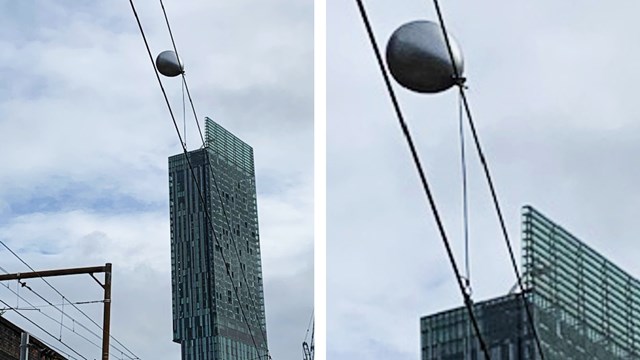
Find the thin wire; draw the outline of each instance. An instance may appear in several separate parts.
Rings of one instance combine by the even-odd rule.
[[[303,341],[304,342],[306,341],[309,333],[310,328],[314,318],[314,311],[312,311],[312,313],[310,317],[308,326],[306,332],[305,337]]]
[[[466,276],[466,280],[467,290],[470,295],[472,294],[471,283],[469,251],[468,220],[468,204],[467,181],[466,151],[464,133],[463,106],[461,97],[458,95],[459,121],[459,133],[461,149],[462,186],[463,188],[463,204],[464,238],[465,254]],[[472,339],[473,331],[471,323],[467,321],[466,326],[467,335],[466,333],[465,351],[467,352],[468,359],[470,359],[472,352]]]
[[[214,237],[216,243],[221,249],[222,247],[218,239],[217,235],[213,228],[213,223],[210,217],[208,210],[206,210],[206,201],[203,195],[198,182],[186,147],[183,141],[174,115],[165,90],[154,62],[152,54],[138,15],[134,5],[133,0],[129,0],[133,12],[145,44],[146,49],[160,87],[164,97],[176,131],[184,152],[192,177],[197,189],[201,201],[205,206],[205,215]],[[250,336],[258,354],[261,352],[252,333],[250,324],[246,317],[238,291],[238,287],[233,285],[233,279],[231,276],[229,267],[226,269],[227,273],[234,289],[235,294],[239,304],[240,311],[249,331]],[[224,256],[224,252],[220,251],[221,257],[226,265],[227,262]]]
[[[312,354],[312,359],[310,360],[313,360],[314,354],[314,349],[315,345],[314,345],[315,327],[315,318],[312,324],[312,331],[310,345],[310,350]]]
[[[43,281],[59,295],[63,297],[65,296],[56,288],[52,285],[43,277],[39,275],[39,273],[18,255],[1,240],[0,239],[0,244],[2,245],[20,261],[26,266],[33,272],[39,276],[39,278]],[[72,303],[71,305],[91,322],[101,330],[103,330],[101,326],[90,317],[76,305]],[[109,338],[113,340],[117,343],[130,353],[135,359],[139,359],[136,355],[112,335],[110,334]],[[34,291],[27,287],[31,291],[42,299],[46,301],[50,304],[52,304]]]
[[[218,198],[220,203],[221,209],[231,237],[231,242],[233,245],[238,263],[242,263],[239,253],[235,236],[233,232],[222,196],[216,177],[214,173],[212,164],[209,161],[208,165],[210,172]],[[251,291],[247,291],[248,295],[253,307],[257,311],[258,309],[256,305],[256,302]],[[267,340],[266,334],[261,323],[258,320],[258,324],[265,344],[266,344]],[[241,273],[248,290],[249,288],[249,284],[244,270],[241,265],[240,268]],[[220,251],[222,252],[222,248]]]
[[[218,183],[212,164],[208,161],[208,166],[210,171],[210,175],[213,181],[225,221],[231,237],[231,242],[233,245],[238,263],[242,263],[239,253],[234,233],[232,229],[230,220],[225,207],[221,192],[219,188]],[[200,127],[194,104],[188,89],[185,73],[182,71],[183,99],[183,107],[184,105],[184,89],[186,89],[199,133],[202,142],[202,146],[205,147],[206,143],[205,139]],[[173,47],[179,62],[182,65],[178,52],[174,37],[171,28],[167,13],[162,0],[160,2]],[[254,309],[258,310],[255,299],[251,291],[247,291],[249,298]],[[244,269],[240,265],[240,270],[244,281],[248,290],[250,287]],[[266,345],[267,339],[265,330],[260,322],[258,322],[262,337]],[[185,135],[185,142],[186,140],[186,133]]]
[[[77,358],[73,357],[66,352],[61,350],[58,348],[36,337],[36,339],[37,339],[47,346],[56,351],[60,353],[65,355],[71,359],[75,359]],[[8,289],[19,297],[19,293],[13,291],[8,284],[2,284]],[[0,271],[2,271],[5,273],[9,273],[6,269],[1,266],[0,267]],[[33,307],[36,307],[24,298],[22,298],[27,304]],[[89,342],[92,343],[91,341],[85,338],[80,334],[77,335],[83,338]],[[5,310],[12,310],[9,308],[5,308],[7,309],[0,309],[0,311]],[[46,316],[49,316],[42,312],[38,309],[39,312]],[[52,320],[55,321],[52,317],[48,317]],[[75,333],[75,330],[71,331]],[[13,310],[16,311],[18,310]],[[75,319],[74,322],[75,324]]]
[[[62,354],[66,356],[71,360],[75,359],[76,360],[78,359],[68,354],[68,352],[61,350],[57,347],[50,344],[35,336],[32,336],[30,333],[30,337],[32,337],[36,339],[43,344],[48,347],[59,353],[58,355]],[[52,360],[62,359],[63,358],[59,358],[55,357],[56,358],[52,358]]]
[[[59,307],[62,306],[62,303],[58,304],[54,304],[48,305],[43,304],[37,305],[33,305],[32,304],[30,308],[21,308],[15,307],[21,310],[39,310],[45,308],[55,307]],[[75,303],[73,304],[89,304],[100,303],[104,303],[104,300],[96,300],[94,301],[73,302]],[[15,291],[12,290],[12,291],[15,295]],[[20,298],[24,300],[23,296]],[[72,304],[69,302],[67,302],[67,304]],[[7,287],[7,284],[3,286]],[[75,319],[70,319],[73,320]]]
[[[101,335],[97,334],[80,322],[71,316],[63,312],[58,306],[53,304],[34,290],[24,282],[18,280],[19,286],[24,287],[49,305],[36,306],[14,291],[6,284],[2,284],[10,291],[15,294],[33,308],[32,310],[38,310],[41,314],[54,322],[63,326],[62,321],[57,320],[46,313],[41,311],[38,307],[45,307],[49,306],[52,307],[62,314],[62,316],[71,319],[74,325],[74,329],[64,324],[64,328],[74,333],[78,336],[95,346],[101,349],[101,346],[92,341],[80,333],[75,331],[75,323],[77,322],[79,326],[97,338],[102,339]],[[75,304],[89,304],[93,303],[104,302],[104,300],[97,301],[88,301],[78,302]],[[113,344],[110,344],[110,347],[118,351],[123,351]],[[0,269],[6,273],[9,273],[4,269]],[[127,355],[130,359],[134,359],[129,356]]]
[[[182,100],[183,120],[183,130],[184,136],[185,146],[187,146],[187,132],[186,127],[187,129],[186,122],[186,112],[185,93],[185,89],[184,82],[182,82]]]
[[[62,326],[62,323],[48,314],[42,311],[36,306],[23,297],[21,296],[20,298],[33,308],[31,309],[17,309],[5,308],[1,310],[37,310],[41,314],[52,321]],[[65,325],[64,327],[91,344],[95,346],[100,349],[102,347],[88,338]],[[11,289],[7,284],[2,284],[10,291],[15,294],[16,292]],[[74,323],[75,325],[75,319],[72,319]],[[28,286],[26,287],[31,290]]]
[[[465,261],[465,279],[468,292],[471,294],[470,256],[469,247],[469,227],[468,204],[467,168],[465,145],[463,115],[463,107],[461,98],[459,98],[459,133],[460,143],[461,163],[462,185],[463,205],[462,203],[463,211],[463,222]]]
[[[62,335],[63,323],[65,313],[64,312],[64,302],[65,298],[63,297],[62,296],[62,301],[63,301],[61,309],[61,313],[60,328],[60,334],[59,338],[62,339]]]
[[[462,99],[463,103],[478,155],[480,159],[491,194],[493,203],[497,214],[508,251],[512,267],[516,276],[520,291],[520,296],[524,306],[527,317],[541,360],[545,359],[540,339],[536,330],[531,310],[527,300],[525,290],[520,273],[518,269],[514,254],[504,220],[495,189],[486,160],[479,141],[479,137],[476,130],[466,95],[463,83],[458,83],[459,94]],[[433,0],[435,8],[446,45],[454,75],[456,79],[461,79],[459,70],[455,64],[455,60],[451,44],[442,13],[438,0]]]
[[[472,306],[472,300],[465,290],[464,285],[442,222],[422,166],[410,132],[403,116],[381,56],[369,21],[362,0],[356,0],[361,15],[387,89],[394,107],[399,123],[410,150],[414,164],[418,172],[425,194],[426,195],[449,259],[450,263],[455,274],[456,280],[470,318],[473,324],[475,332],[486,360],[490,360],[488,349],[482,337],[477,320],[475,317]]]
[[[45,298],[31,288],[27,286],[27,289],[44,301],[50,304],[53,308],[62,313],[63,316],[71,320],[75,326],[76,323],[83,329],[98,339],[102,339],[102,335],[98,334],[90,329],[85,325],[69,315],[64,313],[61,309],[56,306],[52,304]],[[71,331],[100,349],[102,348],[102,346],[92,341],[78,332],[66,325],[64,325],[64,328]],[[123,351],[115,345],[110,343],[110,347],[117,351]],[[49,316],[42,312],[42,314],[54,321],[58,322],[57,320]],[[136,358],[126,355],[131,359]],[[62,322],[59,322],[61,325],[62,327]]]
[[[1,299],[0,298],[0,302],[1,302],[6,306],[10,308],[20,316],[26,320],[51,337],[55,339],[62,344],[72,351],[77,355],[86,360],[88,360],[87,358],[83,356],[74,349],[65,343],[60,339],[58,339],[52,334],[30,319],[18,311],[14,308],[11,308],[6,302]]]
[[[186,80],[186,76],[184,70],[181,74],[182,76],[183,84],[185,87],[191,106],[199,134],[204,145],[205,141],[196,112],[188,86]],[[160,5],[161,5],[165,20],[169,33],[172,43],[173,48],[179,63],[182,64],[181,58],[180,58],[171,28],[163,1],[160,0]]]

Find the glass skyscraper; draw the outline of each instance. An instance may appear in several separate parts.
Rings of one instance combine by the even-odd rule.
[[[207,117],[205,123],[206,144],[203,148],[170,157],[169,164],[173,333],[173,341],[182,344],[182,360],[255,360],[268,358],[263,288],[253,155],[251,147]],[[189,164],[195,175],[194,181]]]
[[[523,237],[523,278],[525,285],[525,297],[533,313],[534,323],[541,341],[545,360],[583,360],[640,359],[640,282],[530,206],[523,207],[522,233]],[[521,296],[517,294],[510,294],[503,297],[475,304],[474,312],[479,321],[482,336],[490,350],[492,359],[508,360],[531,359],[540,359],[526,315]],[[470,330],[466,308],[459,308],[421,318],[422,360],[446,359],[451,360],[481,359],[476,338]]]

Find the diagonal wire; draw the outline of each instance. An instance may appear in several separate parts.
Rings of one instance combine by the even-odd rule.
[[[213,181],[214,185],[225,221],[231,238],[231,242],[235,251],[236,257],[239,263],[242,263],[237,246],[237,242],[230,223],[228,214],[225,207],[221,192],[219,188],[218,183],[212,165],[209,161],[208,166],[210,175]],[[253,307],[257,313],[258,307],[256,306],[256,302],[251,291],[248,291],[249,298],[251,302]],[[261,332],[261,335],[266,345],[267,339],[265,331],[262,325],[258,320],[259,327]],[[244,270],[241,265],[240,268],[241,274],[246,285],[249,290],[249,284]]]
[[[472,300],[465,290],[461,275],[457,265],[448,239],[433,196],[431,191],[410,132],[402,114],[399,104],[394,92],[380,53],[379,49],[362,0],[356,0],[363,21],[387,89],[394,107],[399,123],[410,150],[414,164],[418,172],[423,188],[431,209],[448,256],[450,263],[455,274],[456,280],[477,337],[486,360],[490,360],[490,356],[485,342],[482,337],[477,319],[474,314],[472,306]]]
[[[183,85],[185,87],[188,97],[194,116],[200,137],[204,145],[205,141],[196,112],[192,98],[186,81],[186,77],[184,71],[181,73]],[[179,55],[173,34],[170,25],[166,11],[162,0],[160,0],[160,5],[161,5],[165,20],[169,33],[174,51],[178,60],[181,65],[183,64]]]
[[[0,240],[0,244],[2,245],[23,264],[29,268],[34,273],[38,274],[38,272],[25,261],[16,253],[12,249],[8,247],[4,241]],[[102,327],[88,315],[83,311],[75,304],[71,303],[72,306],[85,317],[96,326],[102,331]],[[136,355],[112,335],[109,335],[110,339],[114,340],[117,343],[130,353],[134,359],[139,359]],[[39,278],[43,281],[60,296],[65,297],[62,293],[43,277],[39,275]],[[31,291],[45,301],[51,304],[48,300],[45,299],[34,291],[32,289]],[[55,308],[61,311],[56,306]],[[77,322],[78,324],[82,323]]]
[[[68,345],[60,339],[57,338],[52,334],[30,319],[14,308],[11,307],[11,306],[1,299],[0,298],[0,302],[2,302],[5,306],[9,308],[15,312],[20,316],[45,333],[59,342],[83,359],[88,360],[87,358],[83,356],[74,349]]]
[[[314,319],[314,313],[313,310],[309,320],[308,326],[306,330],[305,337],[303,341],[304,342],[306,342],[309,332],[309,331],[311,328],[312,323]]]
[[[23,300],[35,310],[37,310],[46,317],[59,324],[66,329],[76,334],[88,342],[101,349],[102,347],[83,335],[75,331],[75,329],[63,324],[61,320],[54,319],[54,318],[42,311],[38,308],[45,307],[52,307],[60,313],[62,318],[66,317],[72,321],[74,325],[77,324],[83,329],[97,338],[102,340],[102,336],[93,331],[83,324],[59,308],[60,305],[55,305],[47,299],[34,290],[24,282],[18,280],[19,284],[47,303],[49,305],[36,306],[27,300],[17,292],[13,290],[6,284],[1,284],[4,286],[10,291],[15,294],[18,298]],[[84,301],[72,303],[67,300],[67,304],[82,304],[103,303],[105,300],[89,301]],[[123,351],[111,342],[110,347],[117,351],[121,352]],[[0,267],[3,272],[8,273],[6,269]],[[137,359],[128,355],[125,355],[130,359]]]
[[[220,205],[231,239],[238,263],[242,263],[239,253],[236,240],[222,196],[212,164],[209,161],[208,165],[209,169],[209,173],[213,181]],[[196,111],[187,83],[186,77],[184,72],[181,72],[183,89],[186,89],[195,120],[202,143],[203,148],[207,145],[200,126]],[[166,10],[163,1],[160,0],[160,3],[168,30],[172,43],[174,51],[179,61],[182,65],[179,55]],[[258,309],[255,299],[252,292],[248,291],[249,298],[254,309]],[[262,337],[266,345],[267,342],[267,338],[265,330],[260,322],[258,322]],[[240,266],[240,270],[244,281],[249,290],[249,284],[244,269]]]
[[[129,0],[133,12],[145,44],[146,49],[160,87],[170,114],[179,139],[181,143],[192,177],[197,189],[202,204],[206,205],[206,201],[203,194],[193,168],[186,146],[185,146],[172,110],[166,93],[153,59],[148,42],[134,4],[133,0]],[[243,307],[239,306],[243,318],[249,331],[250,336],[258,354],[261,352],[256,342],[252,332]],[[208,211],[205,206],[205,216],[213,234],[216,244],[222,248],[217,235],[213,228],[213,223]],[[235,295],[240,305],[242,304],[238,292],[238,287],[233,286]],[[234,283],[229,270],[227,267],[227,273],[232,284]],[[223,251],[220,251],[221,256],[223,261],[226,263]]]
[[[462,83],[458,83],[459,93],[463,103],[478,155],[487,181],[503,235],[508,251],[512,267],[517,278],[518,285],[520,289],[520,296],[525,309],[528,321],[535,340],[537,349],[542,360],[545,359],[540,339],[535,326],[533,316],[528,302],[526,298],[526,293],[520,273],[518,269],[514,253],[506,227],[495,189],[484,154],[481,147],[479,139],[471,113],[464,86]],[[452,47],[438,0],[433,0],[434,5],[446,45],[455,78],[461,79],[459,71],[455,63]]]
[[[87,338],[83,335],[77,332],[72,328],[67,325],[63,325],[61,321],[54,318],[45,312],[41,311],[38,306],[34,305],[26,299],[24,297],[20,296],[21,299],[33,308],[52,321],[62,326],[66,329],[74,333],[85,340],[98,348],[102,348],[100,345]],[[3,284],[8,290],[15,294],[19,296],[18,293],[5,284]],[[7,308],[5,309],[17,311],[22,309],[16,308]],[[72,318],[72,320],[75,324],[75,319]],[[50,304],[45,306],[51,306]],[[65,316],[69,316],[66,313]],[[54,304],[53,306],[57,308]]]
[[[30,334],[30,337],[33,337],[46,346],[52,349],[60,354],[62,354],[66,356],[71,360],[76,360],[78,359],[70,355],[65,351],[62,350],[57,347],[50,344],[37,337]],[[51,360],[61,360],[63,359],[56,357],[51,358]]]

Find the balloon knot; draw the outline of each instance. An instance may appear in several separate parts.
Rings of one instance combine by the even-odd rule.
[[[467,77],[455,77],[454,75],[454,81],[455,85],[459,86],[464,87],[466,88],[465,84],[467,79],[465,78]]]

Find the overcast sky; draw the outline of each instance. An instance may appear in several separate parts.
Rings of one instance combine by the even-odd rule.
[[[470,104],[519,261],[520,247],[520,208],[529,203],[637,278],[639,274],[636,225],[640,196],[634,189],[640,178],[637,156],[640,145],[639,109],[636,98],[640,58],[637,42],[639,5],[629,0],[612,3],[540,1],[523,3],[492,0],[480,2],[441,2],[448,28],[464,52]],[[328,358],[333,359],[419,359],[419,317],[463,304],[452,272],[384,85],[355,2],[328,0],[327,51],[327,260]],[[461,183],[456,90],[430,96],[412,93],[393,83],[415,140],[460,265],[462,264]],[[471,214],[471,273],[474,301],[506,294],[515,281],[475,150],[468,149]],[[391,33],[402,24],[417,19],[436,20],[432,1],[365,1],[378,42],[383,50]]]
[[[128,1],[0,1],[0,133],[2,153],[0,167],[0,238],[36,269],[94,266],[113,262],[112,334],[142,359],[180,359],[179,345],[172,343],[167,158],[181,151],[177,137]],[[165,1],[200,120],[207,115],[251,145],[255,155],[268,338],[273,359],[298,359],[313,305],[313,1],[291,0]],[[153,54],[172,48],[158,1],[136,2]],[[101,290],[89,276],[49,280],[74,302],[101,299]],[[88,359],[99,358],[100,350],[65,329],[60,337]],[[163,79],[175,113],[182,124],[181,88],[179,79]],[[66,348],[11,312],[4,316],[60,349]],[[0,266],[11,272],[29,271],[5,250],[0,248]],[[61,327],[35,311],[23,312],[59,338]],[[64,301],[39,280],[28,284],[56,304]],[[199,147],[192,115],[188,112],[187,142],[191,150]],[[82,309],[101,324],[101,305],[83,305]],[[19,299],[4,288],[0,288],[0,298],[15,307]],[[64,311],[87,325],[92,324],[67,306]],[[44,303],[22,288],[20,293],[36,304]],[[65,318],[65,325],[82,333],[80,326]],[[43,312],[58,320],[62,314],[47,308]],[[111,358],[123,357],[115,351]]]

